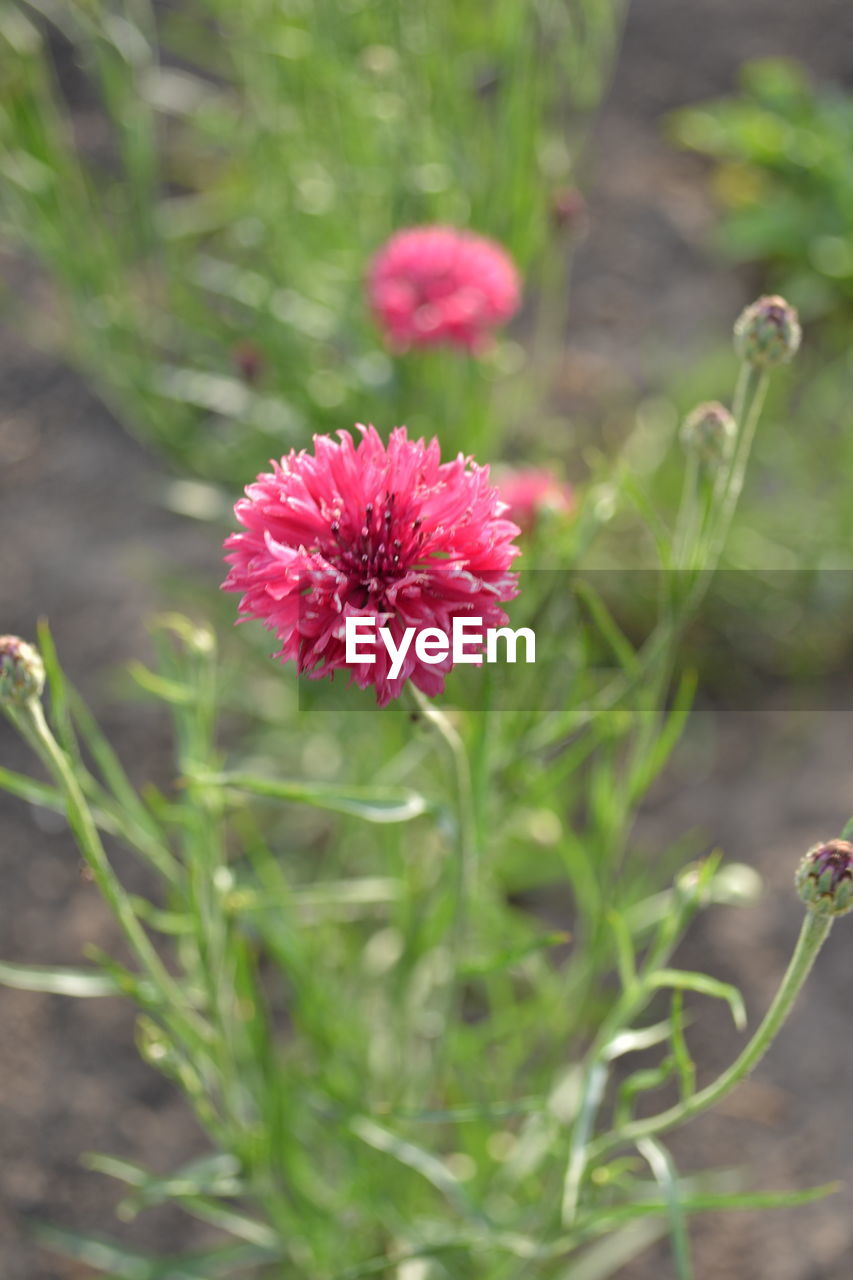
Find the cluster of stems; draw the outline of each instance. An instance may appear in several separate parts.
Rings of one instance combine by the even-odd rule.
[[[299,787],[221,773],[214,743],[215,694],[210,635],[181,621],[172,623],[189,654],[182,683],[150,676],[153,686],[174,704],[184,800],[176,852],[151,824],[149,814],[98,737],[89,743],[113,779],[112,791],[98,787],[76,749],[47,631],[42,638],[52,680],[54,733],[42,707],[45,670],[39,652],[13,637],[0,637],[0,705],[52,779],[50,788],[2,771],[5,786],[63,808],[93,879],[119,924],[137,967],[127,987],[151,1021],[143,1026],[151,1062],[175,1049],[180,1059],[176,1072],[204,1125],[223,1149],[239,1155],[247,1188],[265,1213],[266,1223],[234,1215],[244,1236],[274,1247],[293,1234],[306,1205],[292,1194],[257,1101],[269,1066],[253,1060],[254,1042],[244,1023],[258,1013],[253,997],[237,998],[231,913],[241,899],[228,864],[225,824],[230,788],[299,799]],[[648,1040],[649,1029],[633,1025],[662,987],[724,994],[740,1017],[739,997],[718,983],[668,967],[685,925],[712,881],[708,868],[681,880],[656,919],[657,927],[638,962],[635,945],[646,925],[633,929],[608,909],[604,884],[575,880],[580,948],[597,979],[614,951],[622,992],[604,1016],[579,1067],[577,1102],[566,1128],[560,1185],[550,1221],[562,1249],[584,1242],[595,1216],[595,1182],[619,1148],[635,1148],[662,1184],[673,1176],[669,1156],[657,1139],[719,1103],[763,1058],[789,1013],[836,916],[853,905],[853,846],[843,837],[808,851],[797,878],[808,911],[790,963],[764,1019],[733,1063],[714,1080],[698,1090],[683,1035],[680,1004],[663,1036]],[[676,667],[680,637],[720,560],[743,485],[766,386],[779,300],[759,311],[760,359],[750,358],[749,332],[739,328],[739,343],[745,356],[729,421],[723,409],[705,406],[691,420],[705,452],[693,448],[687,431],[688,458],[670,565],[676,585],[663,594],[660,626],[639,655],[634,676],[652,689],[651,712],[640,717],[620,761],[628,781],[613,793],[606,835],[612,860],[599,871],[599,880],[614,874],[615,856],[626,845],[637,797],[650,776],[646,760],[665,733],[665,707]],[[447,972],[434,1014],[441,1021],[428,1088],[440,1100],[453,1088],[446,1048],[466,1019],[465,986],[472,949],[472,923],[495,888],[489,872],[490,799],[496,787],[490,760],[493,715],[482,707],[476,733],[470,733],[436,704],[414,691],[415,715],[435,733],[452,773],[451,830],[455,846],[445,887],[451,905],[445,942]],[[127,894],[107,855],[101,831],[117,834],[148,860],[170,888],[180,888],[192,922],[192,936],[179,939],[178,954],[191,947],[192,985],[174,977],[150,939],[140,901]],[[622,1089],[611,1124],[602,1122],[612,1065],[622,1053],[663,1039],[672,1042],[668,1065],[681,1081],[681,1097],[671,1107],[641,1119],[633,1118],[631,1085]],[[375,1115],[351,1116],[348,1130],[379,1151],[391,1153],[458,1198],[438,1160],[390,1134]],[[315,1274],[310,1248],[286,1253],[299,1276]],[[360,798],[331,792],[331,804],[352,813]],[[581,989],[571,964],[562,998]],[[504,1248],[505,1238],[493,1232],[489,1244]],[[370,1274],[371,1264],[344,1274]],[[684,1245],[674,1225],[677,1251]]]

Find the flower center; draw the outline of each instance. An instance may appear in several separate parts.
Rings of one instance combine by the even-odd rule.
[[[330,522],[329,530],[334,551],[330,558],[352,579],[353,585],[374,596],[407,572],[423,544],[422,520],[418,517],[406,526],[398,508],[396,493],[386,492],[384,502],[367,502],[361,524],[347,527],[337,516]]]

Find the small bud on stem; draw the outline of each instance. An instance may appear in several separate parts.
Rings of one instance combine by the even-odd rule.
[[[799,349],[802,333],[796,310],[780,296],[763,296],[746,308],[735,323],[734,333],[736,350],[740,358],[757,368],[765,370],[789,362]]]
[[[839,838],[813,846],[799,864],[796,876],[797,889],[802,899],[812,912],[824,916],[840,916],[853,909],[853,844]]]
[[[22,707],[41,696],[45,681],[45,671],[41,656],[35,647],[16,636],[5,635],[0,637],[0,704]]]
[[[681,429],[681,439],[684,447],[694,451],[702,462],[710,466],[718,465],[730,459],[737,430],[735,421],[731,413],[720,402],[707,402],[699,405],[686,417]]]
[[[570,187],[563,187],[552,194],[550,211],[553,224],[556,228],[569,231],[573,233],[585,233],[588,226],[588,214],[586,202],[582,194],[577,189]]]

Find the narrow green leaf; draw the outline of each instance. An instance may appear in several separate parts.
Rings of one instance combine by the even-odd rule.
[[[31,804],[64,812],[64,799],[54,787],[0,766],[0,788]]]
[[[139,1165],[107,1154],[88,1153],[81,1160],[87,1168],[117,1179],[138,1190],[141,1204],[152,1205],[167,1199],[201,1195],[218,1196],[238,1196],[243,1194],[244,1186],[239,1176],[240,1166],[236,1158],[225,1153],[202,1157],[187,1164],[173,1174],[162,1177],[151,1173]]]
[[[577,1260],[573,1260],[567,1269],[555,1274],[555,1280],[608,1280],[666,1233],[666,1223],[644,1220],[631,1223],[611,1233],[604,1239],[586,1250]]]
[[[623,916],[616,911],[612,909],[607,912],[607,920],[613,933],[616,947],[618,970],[623,991],[629,990],[635,983],[637,975],[633,943],[630,931]]]
[[[670,1078],[674,1069],[674,1059],[669,1057],[657,1066],[636,1071],[623,1081],[619,1089],[615,1107],[614,1127],[618,1129],[630,1120],[635,1097],[640,1093],[650,1091],[660,1087]]]
[[[399,900],[401,892],[400,881],[391,877],[355,877],[351,879],[320,882],[293,889],[286,897],[271,900],[268,892],[257,889],[250,885],[239,884],[232,892],[228,903],[237,910],[249,910],[284,904],[295,907],[316,908],[361,905],[388,904]]]
[[[193,692],[190,688],[175,681],[159,675],[139,662],[132,662],[127,666],[128,673],[141,688],[155,697],[169,704],[179,706],[187,706],[191,704],[193,699]]]
[[[155,841],[160,841],[163,837],[156,820],[143,803],[128,777],[118,757],[83,699],[73,687],[69,687],[68,696],[71,715],[83,741],[101,772],[104,781],[123,809],[132,814],[135,821]]]
[[[711,1212],[726,1209],[773,1209],[795,1207],[816,1202],[842,1190],[844,1184],[840,1182],[834,1182],[795,1191],[775,1192],[746,1192],[729,1195],[723,1194],[698,1195],[684,1201],[684,1208],[690,1212],[705,1211]]]
[[[123,996],[132,1000],[143,1008],[150,1009],[162,1003],[155,985],[147,979],[138,975],[98,947],[90,945],[86,948],[87,957],[97,964],[103,972],[103,976],[113,983],[115,991]]]
[[[736,987],[701,973],[662,969],[649,975],[645,980],[651,987],[672,988],[692,991],[715,998],[724,1000],[730,1007],[736,1027],[741,1030],[746,1026],[747,1018],[742,996]]]
[[[100,830],[127,842],[130,847],[144,853],[149,862],[173,880],[173,861],[165,847],[152,840],[147,832],[128,828],[128,823],[119,812],[107,813],[96,804],[91,806],[92,816]],[[23,773],[16,773],[11,769],[0,768],[0,789],[26,802],[57,813],[65,814],[65,800],[58,790],[45,782],[39,782]]]
[[[531,1176],[542,1164],[556,1145],[564,1140],[565,1127],[558,1116],[546,1110],[537,1110],[521,1125],[517,1140],[508,1158],[495,1173],[495,1188],[512,1190]]]
[[[673,1255],[677,1280],[693,1280],[694,1273],[691,1260],[689,1239],[677,1172],[668,1150],[655,1139],[649,1138],[637,1141],[637,1148],[650,1167],[665,1196],[672,1237]]]
[[[450,1124],[457,1124],[487,1120],[492,1121],[498,1118],[539,1113],[547,1100],[541,1096],[533,1096],[505,1102],[462,1105],[445,1108],[425,1108],[398,1110],[389,1114],[388,1118],[404,1122]]]
[[[17,56],[21,57],[37,55],[41,46],[41,37],[37,27],[33,24],[18,10],[11,7],[0,12],[0,37],[11,46]]]
[[[404,1252],[394,1252],[393,1260],[385,1253],[356,1264],[334,1274],[333,1280],[359,1280],[363,1277],[387,1273],[392,1270],[398,1274],[405,1263],[436,1257],[445,1252],[456,1250],[502,1250],[517,1258],[532,1259],[548,1256],[535,1240],[516,1233],[506,1232],[491,1232],[480,1233],[469,1231],[423,1242],[416,1247]]]
[[[264,1249],[274,1254],[280,1247],[280,1239],[277,1233],[268,1225],[234,1209],[202,1196],[195,1195],[181,1198],[181,1205],[188,1212],[236,1238]]]
[[[57,967],[24,965],[0,961],[0,984],[23,990],[84,998],[123,995],[121,988],[109,975],[95,971]]]
[[[683,992],[677,989],[673,994],[670,1019],[671,1029],[672,1054],[679,1080],[681,1099],[684,1100],[694,1092],[696,1071],[685,1040],[684,1027]]]
[[[159,908],[147,900],[137,895],[132,895],[129,900],[136,915],[153,929],[165,935],[176,936],[185,935],[193,932],[197,925],[189,914],[170,911]]]
[[[621,1031],[615,1035],[603,1052],[602,1057],[608,1061],[612,1061],[619,1057],[629,1053],[641,1051],[654,1046],[667,1040],[670,1034],[670,1022],[661,1022],[644,1027]]]
[[[227,1153],[204,1157],[185,1166],[175,1174],[165,1177],[153,1175],[134,1163],[110,1156],[92,1153],[84,1158],[88,1168],[116,1178],[135,1188],[136,1194],[122,1202],[125,1216],[132,1217],[142,1210],[172,1199],[179,1200],[186,1211],[249,1243],[274,1252],[279,1244],[277,1235],[268,1225],[218,1201],[215,1197],[234,1197],[243,1194],[244,1188],[239,1176],[239,1163]]]
[[[168,1264],[127,1249],[112,1242],[81,1233],[49,1226],[37,1226],[34,1233],[40,1243],[66,1257],[82,1263],[102,1273],[107,1273],[116,1280],[197,1280],[199,1273],[185,1268],[178,1262]]]
[[[589,582],[578,578],[573,584],[573,590],[586,607],[598,631],[610,648],[620,667],[627,674],[632,674],[637,667],[638,657],[633,646],[617,625],[600,595],[596,592]]]
[[[568,942],[572,936],[564,930],[543,935],[527,942],[486,957],[475,957],[460,966],[460,974],[464,977],[495,973],[511,968],[533,955]]]
[[[766,1210],[787,1208],[810,1204],[837,1193],[842,1189],[843,1183],[835,1182],[797,1191],[775,1192],[692,1192],[682,1198],[682,1208],[686,1214],[735,1210]],[[617,1225],[638,1219],[667,1213],[667,1202],[656,1198],[644,1197],[629,1204],[606,1208],[577,1224],[580,1234],[590,1231],[597,1235],[608,1233]]]
[[[166,1178],[159,1178],[129,1161],[92,1153],[84,1158],[88,1168],[122,1181],[135,1189],[137,1193],[122,1203],[123,1216],[133,1217],[143,1210],[172,1199],[180,1200],[183,1210],[250,1244],[273,1252],[278,1246],[278,1237],[269,1226],[215,1199],[220,1196],[235,1197],[244,1193],[238,1162],[228,1155],[205,1156]]]
[[[362,788],[337,785],[262,778],[254,775],[234,773],[198,777],[197,781],[270,798],[289,801],[361,818],[374,823],[395,823],[409,821],[429,811],[428,801],[416,791],[406,789],[371,787]]]
[[[69,707],[67,683],[59,661],[52,635],[46,619],[40,619],[37,625],[38,646],[45,668],[47,685],[50,695],[50,718],[56,730],[59,741],[66,752],[74,759],[79,759],[79,747],[74,734]]]
[[[167,849],[152,839],[147,831],[140,830],[117,809],[110,812],[94,803],[91,807],[92,816],[99,830],[122,840],[132,848],[144,854],[148,860],[170,879],[174,880],[174,863]],[[22,774],[0,767],[0,788],[31,804],[65,815],[66,807],[64,798],[58,790],[53,787]],[[109,798],[101,792],[104,802]]]
[[[417,1172],[435,1187],[455,1209],[467,1218],[483,1222],[485,1216],[471,1204],[460,1183],[441,1160],[417,1145],[399,1137],[365,1116],[357,1116],[350,1122],[350,1129],[359,1138],[374,1149],[389,1155],[405,1166]]]
[[[670,532],[661,518],[655,503],[639,484],[624,462],[618,477],[619,488],[646,522],[650,533],[655,543],[659,559],[663,566],[667,562],[672,539]]]
[[[573,1127],[562,1196],[561,1219],[565,1227],[571,1226],[577,1210],[582,1185],[587,1165],[587,1149],[606,1084],[608,1072],[604,1062],[598,1061],[591,1066],[584,1084],[581,1105]]]
[[[393,1260],[388,1253],[381,1254],[334,1273],[333,1280],[363,1280],[368,1276],[399,1274],[404,1264],[439,1256],[446,1251],[470,1247],[471,1242],[468,1236],[460,1235],[429,1243],[408,1252],[394,1255]]]
[[[649,751],[639,760],[630,781],[630,791],[633,801],[641,799],[664,767],[681,737],[688,717],[693,705],[698,679],[695,671],[684,675],[678,684],[672,708]]]
[[[40,1243],[55,1252],[107,1274],[115,1280],[214,1280],[219,1277],[228,1278],[247,1268],[274,1262],[283,1257],[284,1251],[278,1248],[274,1253],[268,1249],[241,1243],[181,1257],[160,1259],[140,1254],[99,1238],[48,1225],[37,1225],[33,1233]]]

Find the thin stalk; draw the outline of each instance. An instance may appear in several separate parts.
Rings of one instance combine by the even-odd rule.
[[[694,547],[696,536],[696,520],[698,508],[700,462],[695,449],[690,449],[687,458],[680,503],[673,538],[672,565],[677,570],[686,567]]]
[[[582,1100],[572,1137],[563,1185],[560,1216],[563,1227],[572,1227],[577,1214],[584,1175],[591,1161],[596,1144],[588,1142],[596,1113],[606,1088],[609,1068],[607,1054],[608,1047],[619,1029],[628,1026],[648,1001],[650,992],[648,977],[656,970],[665,965],[677,942],[683,918],[679,915],[668,919],[666,928],[662,930],[641,975],[625,989],[610,1012],[605,1018],[587,1054],[581,1093]]]
[[[453,768],[456,798],[460,883],[463,904],[469,900],[475,889],[477,870],[477,827],[471,770],[465,745],[460,735],[445,714],[435,706],[418,690],[412,685],[411,692],[419,713],[437,732],[445,745]]]
[[[773,1002],[751,1040],[733,1064],[712,1083],[683,1101],[656,1115],[629,1124],[616,1133],[604,1136],[590,1146],[588,1161],[599,1158],[617,1146],[632,1144],[670,1130],[715,1105],[749,1074],[766,1053],[785,1021],[813,965],[817,955],[831,928],[832,918],[809,912],[804,921],[793,956]]]
[[[738,426],[738,438],[728,471],[721,470],[720,488],[714,506],[716,518],[709,532],[707,564],[711,567],[716,567],[729,531],[743,486],[754,437],[769,382],[767,373],[746,362],[741,368],[732,412]]]
[[[455,870],[451,921],[448,943],[450,966],[442,1002],[443,1034],[438,1042],[439,1049],[434,1062],[435,1076],[440,1077],[446,1069],[450,1027],[456,1018],[462,1019],[462,986],[459,975],[470,911],[477,878],[477,820],[471,769],[464,742],[445,714],[412,686],[411,692],[418,711],[438,733],[450,759],[455,781],[457,856]]]
[[[99,889],[112,911],[135,955],[166,1001],[180,1018],[183,1025],[193,1023],[192,1039],[207,1038],[207,1026],[199,1021],[188,1007],[186,997],[163,964],[134,912],[130,901],[111,868],[93,817],[70,763],[56,741],[47,723],[40,702],[33,700],[13,715],[14,723],[50,773],[63,794],[68,821],[83,856]]]

